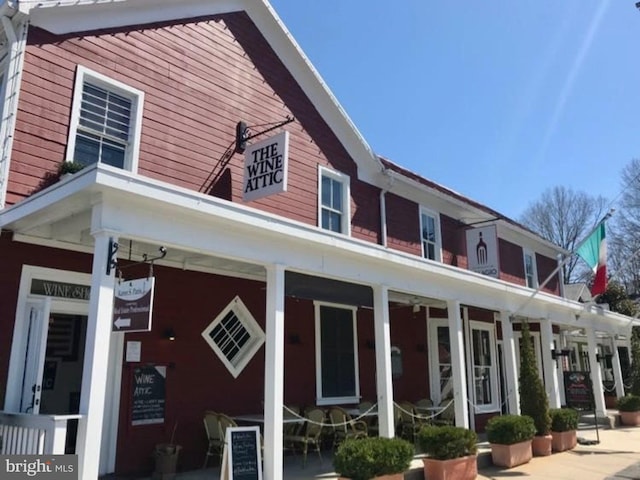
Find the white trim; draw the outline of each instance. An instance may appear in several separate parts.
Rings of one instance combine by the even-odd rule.
[[[76,70],[68,141],[65,158],[66,162],[74,161],[74,152],[79,122],[83,91],[85,82],[90,81],[101,87],[130,99],[132,103],[132,113],[130,121],[129,141],[125,149],[124,169],[136,173],[138,168],[144,98],[144,92],[82,66],[78,65]]]
[[[539,285],[539,281],[537,269],[537,264],[536,253],[532,250],[528,248],[523,248],[523,258],[524,278],[526,286],[533,289],[537,289]],[[527,270],[527,256],[531,256],[532,266],[532,285],[528,285]]]
[[[237,378],[265,341],[265,334],[249,310],[238,295],[232,301],[227,304],[211,323],[206,326],[201,335],[205,341],[212,349],[232,375]],[[241,356],[236,363],[232,363],[216,342],[211,338],[210,333],[231,311],[250,335],[250,340],[236,353]]]
[[[500,395],[498,381],[498,374],[495,329],[495,324],[491,323],[469,320],[469,362],[471,373],[469,380],[469,384],[471,388],[471,398],[473,398],[474,410],[476,414],[500,411]],[[476,395],[476,391],[474,382],[475,376],[475,372],[473,334],[473,330],[486,331],[489,333],[489,358],[491,359],[490,372],[490,383],[492,403],[484,405],[478,405]],[[485,368],[488,366],[481,366]]]
[[[451,336],[449,330],[449,323],[448,318],[430,318],[427,320],[428,326],[427,332],[428,338],[428,348],[430,369],[429,371],[431,399],[436,406],[442,401],[442,394],[440,385],[441,381],[440,376],[440,366],[438,346],[438,328],[443,327],[447,328],[449,335],[449,340],[451,345]],[[453,395],[453,369],[451,375],[451,392]]]
[[[91,275],[85,273],[55,269],[24,264],[22,269],[17,300],[15,321],[8,373],[4,409],[9,412],[17,412],[19,408],[21,392],[21,384],[26,337],[25,332],[25,323],[27,319],[27,313],[26,306],[30,299],[51,298],[51,312],[56,313],[74,314],[89,316],[89,301],[32,295],[30,292],[32,281],[36,279],[91,286]],[[118,433],[118,415],[120,403],[120,380],[122,369],[121,355],[119,356],[110,356],[108,369],[113,372],[109,390],[110,394],[105,400],[105,416],[103,438],[100,451],[101,465],[108,469],[100,473],[110,473],[114,471]],[[116,346],[123,341],[115,339],[122,334],[113,334]],[[115,348],[114,353],[119,352]]]
[[[435,236],[435,242],[434,250],[435,258],[431,259],[432,261],[442,262],[442,243],[441,236],[440,217],[439,213],[422,206],[420,206],[419,212],[420,240],[422,253],[422,257],[428,259],[424,248],[423,227],[422,221],[423,219],[423,215],[431,217],[434,219]]]
[[[314,301],[315,333],[316,380],[316,405],[324,405],[358,403],[360,399],[359,364],[358,340],[357,327],[357,307],[320,301]],[[322,306],[352,311],[353,341],[355,396],[337,397],[322,397],[322,375],[321,346],[321,319],[320,310]]]
[[[341,213],[341,232],[333,232],[348,236],[351,235],[351,207],[350,202],[351,198],[350,191],[350,177],[346,174],[328,168],[323,166],[319,165],[318,172],[318,184],[317,193],[318,202],[317,207],[318,223],[318,227],[327,231],[333,231],[322,227],[322,212],[324,207],[322,204],[322,180],[324,176],[342,184],[342,192],[341,199],[343,206]]]

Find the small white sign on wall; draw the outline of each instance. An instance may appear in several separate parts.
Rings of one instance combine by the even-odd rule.
[[[140,362],[141,358],[141,341],[126,341],[126,362]]]
[[[243,189],[243,201],[255,200],[273,194],[287,191],[289,133],[286,131],[250,146],[245,150],[245,163]]]

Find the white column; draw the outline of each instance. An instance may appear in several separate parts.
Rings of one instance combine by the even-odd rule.
[[[277,480],[283,478],[283,428],[284,364],[284,330],[285,270],[283,265],[272,265],[266,267],[267,288],[266,293],[266,333],[264,402],[264,480]]]
[[[552,357],[551,351],[555,349],[551,322],[548,320],[540,320],[540,325],[542,353],[542,357],[544,368],[543,372],[544,376],[545,389],[549,400],[549,404],[550,408],[560,408],[561,405],[556,362]],[[558,349],[560,348],[558,344]]]
[[[114,286],[114,268],[108,276],[106,272],[107,264],[110,260],[109,249],[110,237],[107,232],[92,233],[95,239],[90,298],[85,347],[79,413],[84,416],[79,420],[76,448],[78,456],[79,479],[96,479],[99,473],[99,469],[103,421],[111,335]],[[112,238],[115,243],[117,238]]]
[[[393,396],[391,361],[390,323],[388,301],[388,287],[380,285],[373,287],[374,299],[374,326],[376,361],[376,373],[377,395],[379,427],[379,436],[393,438],[395,434]]]
[[[597,344],[595,334],[595,329],[591,326],[585,327],[588,344],[588,352],[591,374],[591,378],[595,403],[596,417],[604,417],[606,412],[601,370],[596,358],[596,354]]]
[[[613,372],[615,384],[616,394],[617,399],[624,396],[624,382],[621,368],[620,359],[619,353],[615,336],[611,336],[610,338],[612,346],[612,355],[613,353],[612,362]]]
[[[504,358],[506,387],[509,413],[518,415],[520,412],[520,403],[518,385],[518,376],[516,362],[515,343],[511,321],[509,312],[503,310],[500,314],[503,342],[503,352]]]
[[[460,301],[447,301],[448,323],[450,340],[451,356],[451,363],[453,382],[455,413],[455,425],[460,427],[469,428],[469,417],[467,387],[467,382],[466,378],[463,330],[462,319],[460,313]]]

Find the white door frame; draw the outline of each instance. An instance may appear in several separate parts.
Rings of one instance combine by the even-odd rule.
[[[8,412],[19,412],[23,393],[23,377],[25,366],[24,362],[27,345],[27,336],[31,306],[38,303],[49,304],[51,313],[75,314],[87,316],[89,311],[89,301],[30,294],[33,279],[89,286],[91,285],[91,274],[27,265],[23,265],[19,288],[8,374],[4,410]],[[114,471],[117,440],[122,368],[122,356],[124,340],[124,334],[113,333],[111,350],[110,351],[108,389],[114,395],[107,395],[105,402],[105,423],[100,455],[101,461],[101,473],[110,473]],[[46,335],[42,336],[46,343]]]

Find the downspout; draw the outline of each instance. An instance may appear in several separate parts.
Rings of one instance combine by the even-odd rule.
[[[0,148],[0,210],[5,208],[12,147],[14,136],[15,123],[17,112],[23,62],[26,42],[27,22],[21,22],[16,29],[10,17],[3,14],[0,18],[9,46],[8,52],[9,62],[5,74],[5,82],[3,102],[4,107],[0,115],[0,138],[3,142]]]
[[[380,193],[380,211],[381,233],[381,244],[383,247],[387,247],[387,235],[386,212],[386,196],[387,190],[383,188]]]

